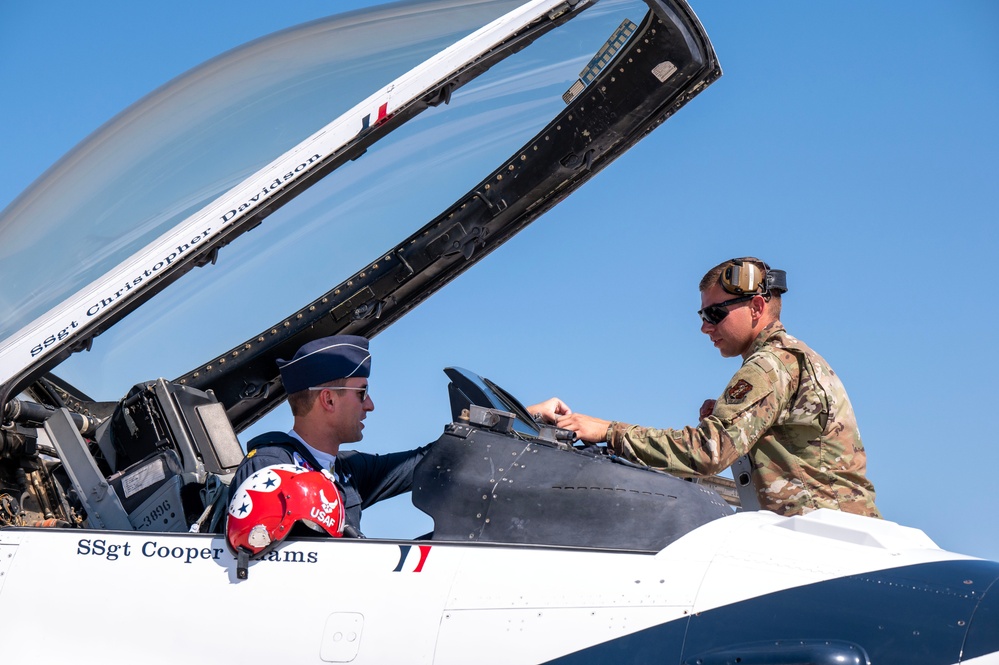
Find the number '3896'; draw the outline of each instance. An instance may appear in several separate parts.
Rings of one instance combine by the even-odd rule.
[[[172,514],[171,511],[171,507],[169,499],[165,499],[162,503],[152,508],[142,519],[141,527],[150,527],[161,518]]]

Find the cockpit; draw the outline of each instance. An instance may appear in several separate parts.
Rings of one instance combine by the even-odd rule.
[[[573,433],[535,421],[517,399],[492,382],[461,368],[446,368],[453,419],[415,470],[412,503],[434,520],[428,540],[611,548],[656,552],[700,525],[732,513],[732,506],[711,486],[682,480],[608,455],[606,449],[575,445]],[[41,421],[33,445],[62,464],[40,475],[40,485],[51,485],[60,502],[81,502],[88,527],[118,530],[221,532],[226,506],[225,486],[244,454],[220,404],[211,394],[159,380],[136,386],[103,423],[91,432],[91,424],[63,408],[51,414],[34,407],[30,414],[14,414],[24,427],[34,419]],[[68,515],[79,514],[68,506],[52,506],[43,487],[27,495],[29,511],[68,527]],[[9,496],[5,504],[12,513],[19,502]]]

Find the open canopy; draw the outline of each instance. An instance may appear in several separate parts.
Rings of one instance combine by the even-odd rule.
[[[641,138],[721,74],[718,64],[697,20],[683,3],[630,0],[493,2],[438,1],[394,4],[317,21],[252,42],[200,66],[138,102],[69,153],[0,215],[3,294],[0,298],[0,401],[4,401],[69,357],[57,374],[83,391],[76,397],[117,400],[135,383],[162,375],[216,394],[238,432],[285,398],[274,362],[311,338],[341,332],[373,336],[559,201]]]

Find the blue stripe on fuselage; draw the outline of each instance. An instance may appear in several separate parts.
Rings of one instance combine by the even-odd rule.
[[[764,595],[700,613],[694,616],[656,626],[549,661],[559,665],[580,665],[592,663],[658,663],[737,662],[742,649],[741,663],[770,662],[759,650],[770,643],[779,662],[800,662],[786,657],[820,649],[828,641],[827,653],[832,661],[841,656],[850,644],[863,648],[872,663],[904,662],[908,665],[950,665],[961,660],[999,651],[999,617],[995,611],[974,612],[990,587],[999,579],[999,562],[960,560],[928,563],[853,575]],[[974,614],[975,639],[964,642]],[[725,651],[712,660],[711,652]],[[992,597],[986,606],[997,606]],[[999,594],[999,583],[992,592]]]

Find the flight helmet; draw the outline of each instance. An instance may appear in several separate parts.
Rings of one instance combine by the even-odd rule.
[[[233,551],[238,554],[242,551],[254,555],[264,554],[286,538],[295,524],[300,522],[316,531],[335,537],[342,537],[345,519],[342,497],[329,472],[309,471],[303,467],[291,464],[277,464],[260,469],[241,483],[235,492],[229,506],[226,527],[226,539]]]

